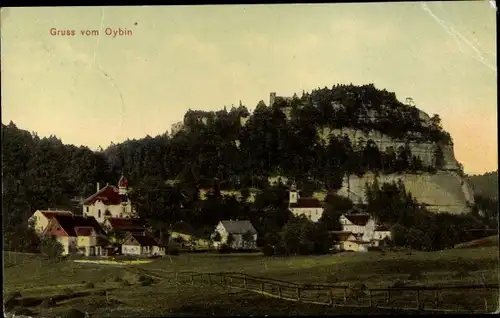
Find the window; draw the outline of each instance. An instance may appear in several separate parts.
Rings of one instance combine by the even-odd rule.
[[[87,214],[89,211],[89,207],[87,205],[86,210]]]
[[[125,214],[126,212],[126,207],[124,207],[126,206],[122,207],[122,213]]]
[[[101,211],[99,208],[98,213],[98,218],[101,218]]]

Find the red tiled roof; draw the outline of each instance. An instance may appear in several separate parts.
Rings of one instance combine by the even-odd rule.
[[[79,236],[91,236],[93,231],[93,228],[91,227],[75,227],[75,231],[78,237]]]
[[[109,205],[117,205],[121,203],[122,201],[120,196],[118,192],[118,188],[109,185],[84,200],[84,204],[92,204],[96,202],[98,200],[102,201],[104,204]]]
[[[359,214],[357,215],[345,215],[343,216],[349,220],[349,221],[355,225],[362,226],[366,225],[370,218],[370,215],[366,214]]]
[[[321,202],[318,199],[314,198],[299,198],[297,201],[297,203],[291,203],[290,206],[292,208],[321,208],[322,206]]]
[[[128,180],[122,175],[120,179],[119,180],[118,185],[119,187],[123,187],[127,188],[128,186]]]
[[[45,211],[40,211],[45,217],[49,219],[55,216],[56,215],[73,215],[73,213],[69,211],[54,211],[49,210]]]
[[[59,224],[68,235],[69,236],[74,237],[78,236],[75,228],[93,228],[96,233],[102,235],[106,234],[102,228],[94,217],[73,216],[63,215],[56,215],[52,218],[59,223]]]
[[[144,224],[139,219],[125,218],[110,218],[108,219],[110,226],[111,224],[112,229],[116,230],[127,231],[143,231],[145,228]]]

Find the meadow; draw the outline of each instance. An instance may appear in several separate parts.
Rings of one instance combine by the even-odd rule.
[[[33,316],[46,317],[60,316],[70,308],[75,308],[89,313],[91,317],[105,317],[213,315],[324,315],[358,313],[366,313],[367,309],[352,309],[297,303],[274,299],[245,291],[229,290],[215,286],[193,286],[189,284],[180,284],[166,273],[191,271],[200,272],[241,272],[251,275],[298,283],[321,284],[348,284],[362,283],[371,288],[392,286],[397,282],[412,285],[440,286],[484,283],[495,284],[499,282],[498,263],[498,246],[463,249],[453,249],[436,252],[396,251],[390,252],[344,253],[317,256],[265,257],[260,253],[240,254],[185,253],[178,256],[166,256],[147,263],[128,265],[111,265],[79,263],[69,260],[58,262],[50,262],[37,255],[4,253],[4,295],[11,295],[16,292],[20,293],[22,299],[16,308],[26,310]],[[495,307],[494,300],[498,301],[498,294],[487,296],[491,308]],[[56,303],[38,302],[51,297],[57,299]],[[469,296],[462,293],[454,301],[462,301]],[[144,273],[148,273],[150,282],[146,283]]]

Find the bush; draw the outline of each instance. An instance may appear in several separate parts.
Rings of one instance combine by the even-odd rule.
[[[4,308],[6,312],[10,311],[17,306],[18,302],[19,304],[18,298],[22,297],[21,293],[16,291],[17,292],[13,292],[6,297],[4,303]]]
[[[80,311],[80,310],[75,309],[71,309],[67,311],[62,315],[62,318],[85,318],[86,316],[85,312]]]
[[[405,286],[405,282],[401,281],[402,280],[398,280],[394,282],[393,287],[399,288],[397,287],[403,287]]]
[[[85,288],[95,288],[95,285],[91,282],[85,284]]]
[[[224,244],[222,245],[221,245],[218,251],[219,251],[219,253],[223,254],[227,254],[231,252],[231,249],[229,245],[225,244]]]
[[[179,249],[176,243],[172,242],[167,246],[166,254],[175,256],[179,255]]]
[[[139,278],[139,282],[140,281],[142,286],[149,286],[153,284],[154,280],[149,276],[142,276]]]
[[[282,244],[280,244],[275,247],[275,254],[280,255],[288,255],[288,251],[284,245]]]
[[[55,237],[46,237],[41,240],[40,248],[40,252],[45,255],[48,259],[53,260],[60,260],[63,252],[64,250],[63,246],[59,243]]]
[[[274,247],[268,244],[264,246],[261,248],[261,252],[265,255],[263,256],[272,256],[274,253]]]

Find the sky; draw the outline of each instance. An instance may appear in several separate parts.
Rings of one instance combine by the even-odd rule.
[[[3,8],[1,18],[2,86],[2,123],[7,124],[12,120],[19,128],[36,132],[41,136],[57,135],[64,143],[106,148],[109,144],[161,134],[170,129],[172,123],[181,121],[187,109],[216,110],[241,102],[252,111],[260,99],[268,103],[270,91],[285,96],[335,84],[374,84],[378,88],[394,92],[401,102],[411,96],[418,107],[430,115],[439,113],[444,129],[453,136],[456,159],[463,164],[466,173],[478,174],[497,169],[496,12],[487,1],[443,2],[257,5],[97,7]],[[74,36],[51,35],[51,28],[76,31]],[[118,29],[131,31],[132,35],[112,36]],[[80,34],[86,30],[100,30],[99,36]]]

